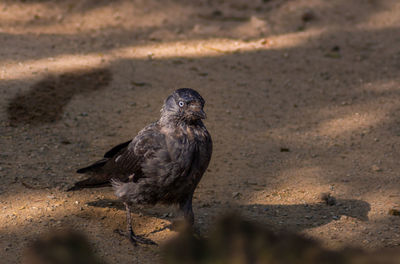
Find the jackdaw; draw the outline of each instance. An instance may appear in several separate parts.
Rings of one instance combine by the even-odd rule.
[[[201,120],[207,118],[203,109],[205,102],[198,92],[189,88],[180,88],[167,97],[161,110],[161,116],[159,120],[143,128],[134,139],[120,144],[105,153],[104,158],[87,167],[78,170],[77,173],[85,173],[91,176],[87,179],[76,183],[70,190],[75,190],[90,187],[97,187],[112,184],[116,195],[125,205],[127,214],[128,236],[130,240],[135,246],[137,243],[156,244],[152,241],[134,234],[131,223],[131,216],[129,206],[133,204],[148,204],[153,205],[157,203],[172,204],[178,204],[189,224],[193,226],[194,216],[192,208],[192,199],[194,191],[210,162],[212,151],[212,138]]]

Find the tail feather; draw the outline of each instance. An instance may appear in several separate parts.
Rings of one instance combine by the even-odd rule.
[[[75,183],[71,188],[67,189],[67,191],[73,191],[80,190],[86,188],[94,188],[110,186],[110,182],[108,180],[104,180],[102,181],[98,179],[93,178],[89,178]]]
[[[80,174],[81,174],[97,170],[99,168],[103,167],[109,160],[109,158],[104,158],[100,160],[87,167],[82,168],[77,170],[76,172]]]

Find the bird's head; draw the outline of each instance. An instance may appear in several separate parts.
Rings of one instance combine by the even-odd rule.
[[[206,115],[203,109],[205,102],[204,100],[198,92],[192,89],[188,88],[182,88],[175,91],[166,99],[162,109],[161,110],[161,119],[175,120],[181,122],[185,122],[189,123],[194,122],[201,119],[205,119]]]

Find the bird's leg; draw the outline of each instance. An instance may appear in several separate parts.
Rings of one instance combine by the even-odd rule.
[[[117,232],[128,237],[131,243],[135,246],[137,245],[137,243],[152,245],[156,245],[158,244],[151,240],[138,235],[135,235],[132,228],[132,224],[130,208],[126,202],[124,202],[124,204],[126,208],[127,229],[127,234],[123,234],[122,232]]]
[[[190,226],[193,226],[194,222],[194,215],[192,207],[192,195],[190,195],[186,201],[180,203],[180,210],[182,210],[184,215],[185,220],[187,221]]]
[[[183,212],[186,224],[184,224],[177,222],[173,223],[173,228],[178,231],[182,231],[187,232],[187,231],[191,232],[195,235],[199,237],[201,232],[200,231],[198,227],[194,226],[194,215],[192,205],[192,200],[193,194],[192,194],[185,200],[179,204],[180,206],[180,210]]]

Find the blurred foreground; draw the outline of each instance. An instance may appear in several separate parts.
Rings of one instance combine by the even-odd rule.
[[[383,250],[367,253],[359,249],[345,249],[336,251],[325,249],[317,242],[298,234],[287,232],[274,232],[269,229],[241,218],[235,215],[226,215],[217,222],[215,228],[207,238],[200,237],[192,232],[189,228],[182,232],[175,238],[167,242],[163,247],[163,262],[167,264],[187,264],[194,263],[210,264],[214,263],[227,264],[271,263],[278,264],[315,264],[320,263],[335,264],[339,263],[360,264],[386,263],[391,264],[400,263],[400,250]],[[95,254],[87,238],[73,230],[64,230],[47,235],[32,243],[27,252],[24,263],[29,264],[78,264],[82,263],[105,264]]]

